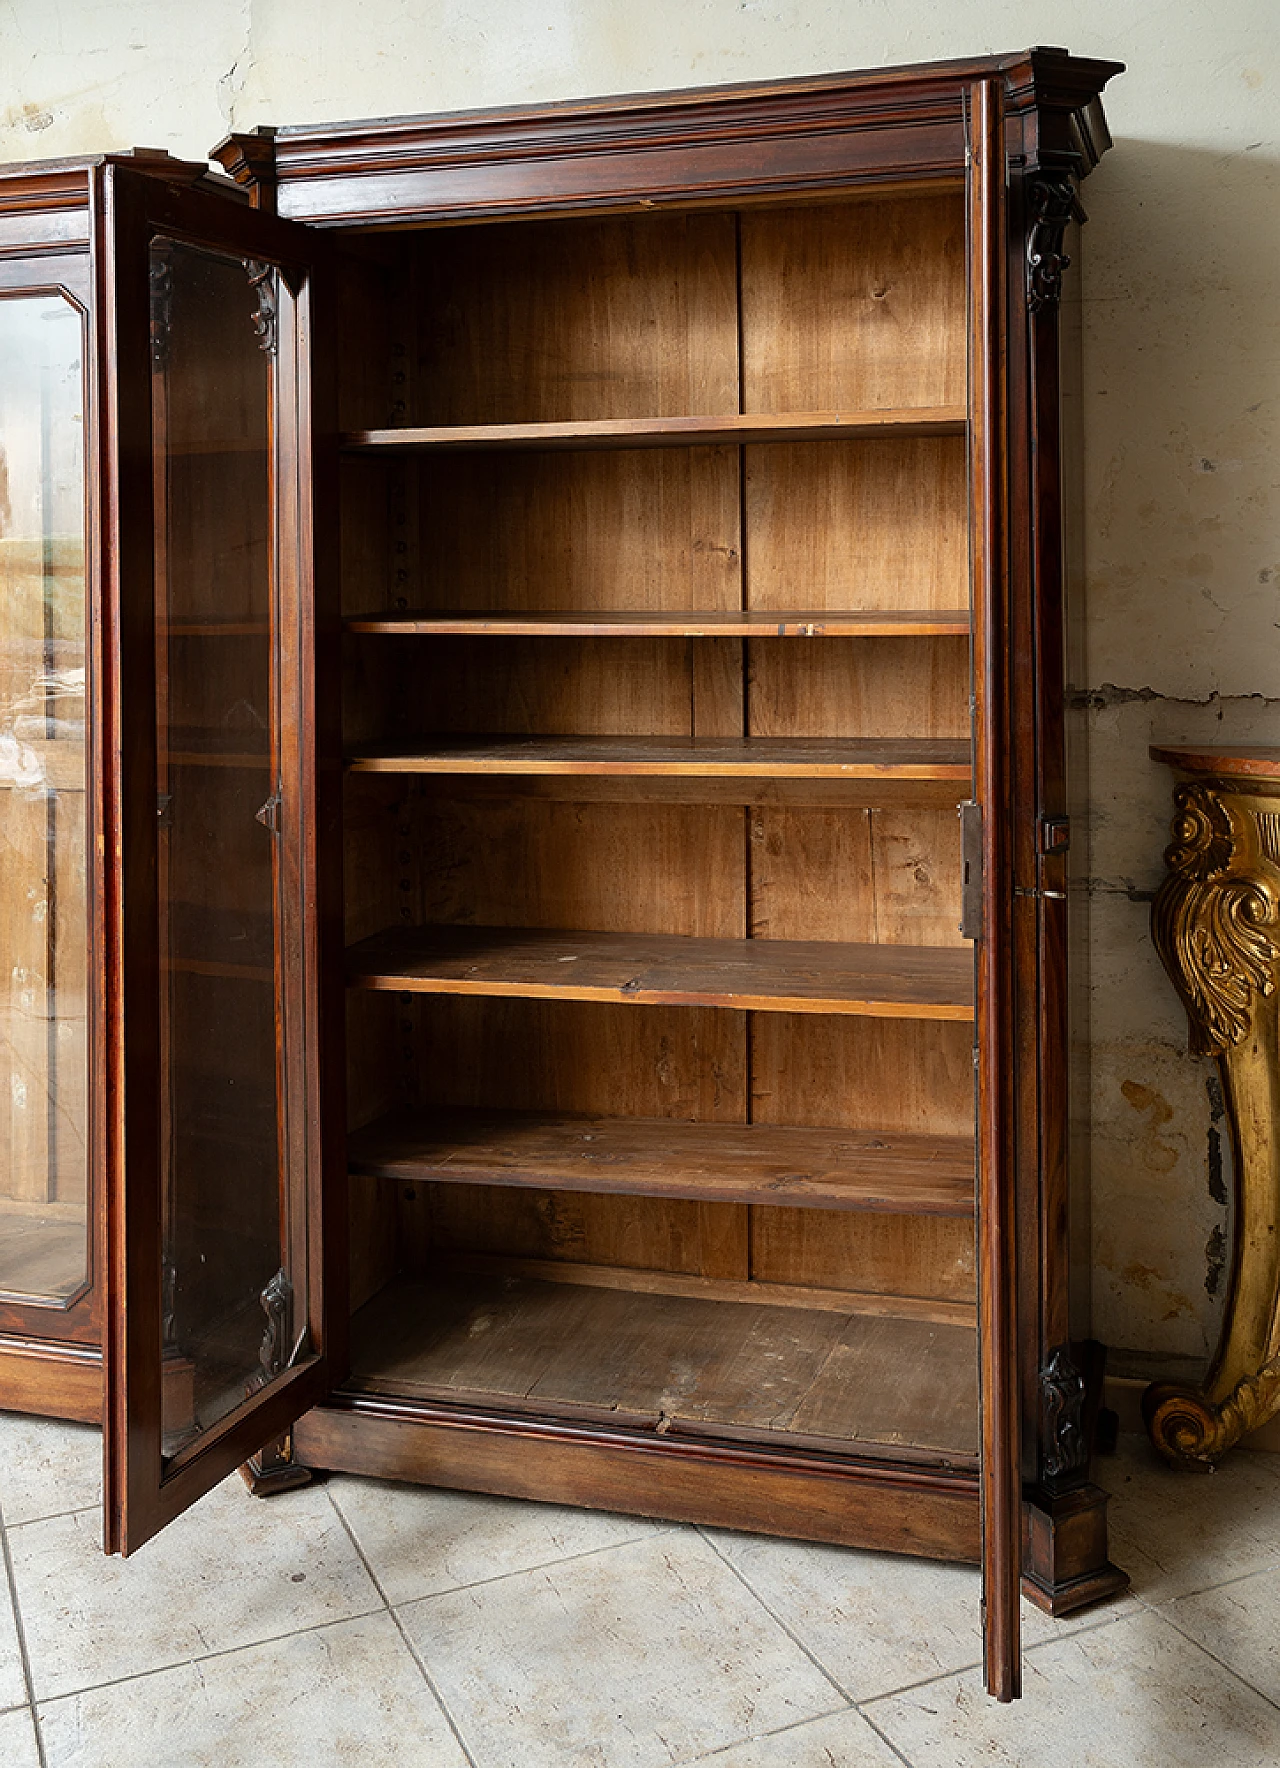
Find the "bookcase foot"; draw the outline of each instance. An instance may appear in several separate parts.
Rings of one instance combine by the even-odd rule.
[[[1024,1497],[1022,1594],[1049,1615],[1062,1616],[1099,1602],[1129,1587],[1129,1575],[1110,1561],[1107,1555],[1106,1509],[1109,1495],[1096,1485],[1086,1484],[1061,1495],[1036,1489]]]

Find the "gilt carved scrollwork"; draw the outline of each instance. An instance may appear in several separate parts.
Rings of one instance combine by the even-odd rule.
[[[1143,1415],[1152,1441],[1171,1464],[1196,1471],[1210,1471],[1223,1454],[1243,1436],[1267,1423],[1280,1406],[1280,1356],[1270,1359],[1253,1374],[1245,1377],[1218,1403],[1196,1389],[1172,1383],[1155,1383],[1143,1394]]]
[[[1232,870],[1238,846],[1232,810],[1204,784],[1178,787],[1172,841],[1165,855],[1168,872],[1152,908],[1153,941],[1188,1011],[1193,1053],[1214,1055],[1242,1042],[1249,1032],[1253,999],[1273,993],[1280,946],[1269,930],[1280,929],[1280,896],[1274,879]]]
[[[1076,201],[1073,184],[1068,177],[1038,176],[1028,183],[1029,222],[1026,249],[1028,306],[1033,313],[1057,305],[1060,300],[1063,274],[1070,264],[1070,259],[1062,250],[1065,230],[1073,215]]]
[[[1188,1014],[1191,1051],[1215,1057],[1231,1129],[1235,1192],[1233,1277],[1219,1345],[1202,1387],[1162,1382],[1146,1390],[1143,1415],[1154,1447],[1175,1467],[1209,1469],[1236,1441],[1280,1413],[1280,831],[1280,765],[1273,776],[1255,752],[1235,761],[1226,753],[1156,750],[1155,755],[1196,776],[1176,787],[1173,838],[1165,854],[1167,874],[1152,906],[1152,938]]]

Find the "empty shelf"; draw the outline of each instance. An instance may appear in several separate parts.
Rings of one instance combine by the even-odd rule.
[[[385,1116],[349,1137],[347,1162],[353,1172],[409,1182],[437,1181],[645,1195],[696,1200],[968,1216],[973,1214],[975,1149],[972,1139],[843,1129],[651,1119],[567,1117],[527,1112],[404,1110]]]
[[[735,1009],[965,1021],[973,1018],[973,960],[971,947],[920,947],[811,941],[710,939],[686,936],[456,926],[389,930],[360,942],[348,950],[348,979],[353,987],[388,991],[721,1007]]]
[[[501,1274],[456,1276],[443,1265],[425,1281],[394,1283],[352,1318],[350,1388],[406,1398],[601,1421],[635,1429],[805,1446],[896,1460],[925,1460],[971,1470],[979,1445],[976,1350],[974,1326],[858,1312],[851,1296],[849,1310],[784,1306],[543,1281]]]
[[[970,747],[965,740],[931,739],[795,738],[525,737],[469,736],[423,738],[412,748],[361,747],[346,762],[352,771],[435,774],[685,776],[708,778],[817,779],[864,780],[874,778],[969,781],[971,774]]]
[[[963,435],[966,429],[966,413],[963,406],[865,411],[710,415],[469,426],[406,427],[348,432],[341,441],[347,450],[407,452],[434,450],[637,448],[659,446],[717,446],[759,442],[873,438],[886,436]]]
[[[802,637],[901,637],[967,635],[970,631],[970,613],[964,609],[919,609],[784,611],[746,610],[499,610],[478,612],[423,610],[369,613],[346,618],[346,631],[365,634],[483,636]]]

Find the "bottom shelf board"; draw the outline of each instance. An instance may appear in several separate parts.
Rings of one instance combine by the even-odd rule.
[[[87,1281],[89,1246],[84,1204],[51,1203],[39,1204],[0,1198],[0,1294],[65,1302]]]
[[[352,1323],[350,1387],[359,1392],[611,1423],[627,1428],[735,1439],[970,1469],[976,1466],[979,1446],[976,1345],[974,1326],[833,1309],[769,1305],[477,1273],[459,1276],[442,1269],[437,1275],[392,1283],[357,1312]]]

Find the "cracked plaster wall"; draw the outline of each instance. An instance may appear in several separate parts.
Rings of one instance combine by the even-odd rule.
[[[231,126],[422,111],[857,67],[1053,42],[1130,63],[1105,99],[1117,147],[1087,184],[1083,263],[1071,273],[1083,305],[1084,626],[1074,685],[1088,769],[1088,842],[1075,855],[1087,883],[1094,1331],[1149,1369],[1165,1358],[1205,1356],[1219,1320],[1226,1192],[1212,1171],[1214,1107],[1209,1066],[1186,1055],[1185,1023],[1151,947],[1146,920],[1167,834],[1171,782],[1146,756],[1150,740],[1280,740],[1280,14],[1274,0],[1218,0],[1217,4],[1020,0],[653,0],[641,9],[612,0],[235,0],[0,0],[0,45],[9,102],[0,110],[0,157],[13,160],[150,145],[198,158]]]

